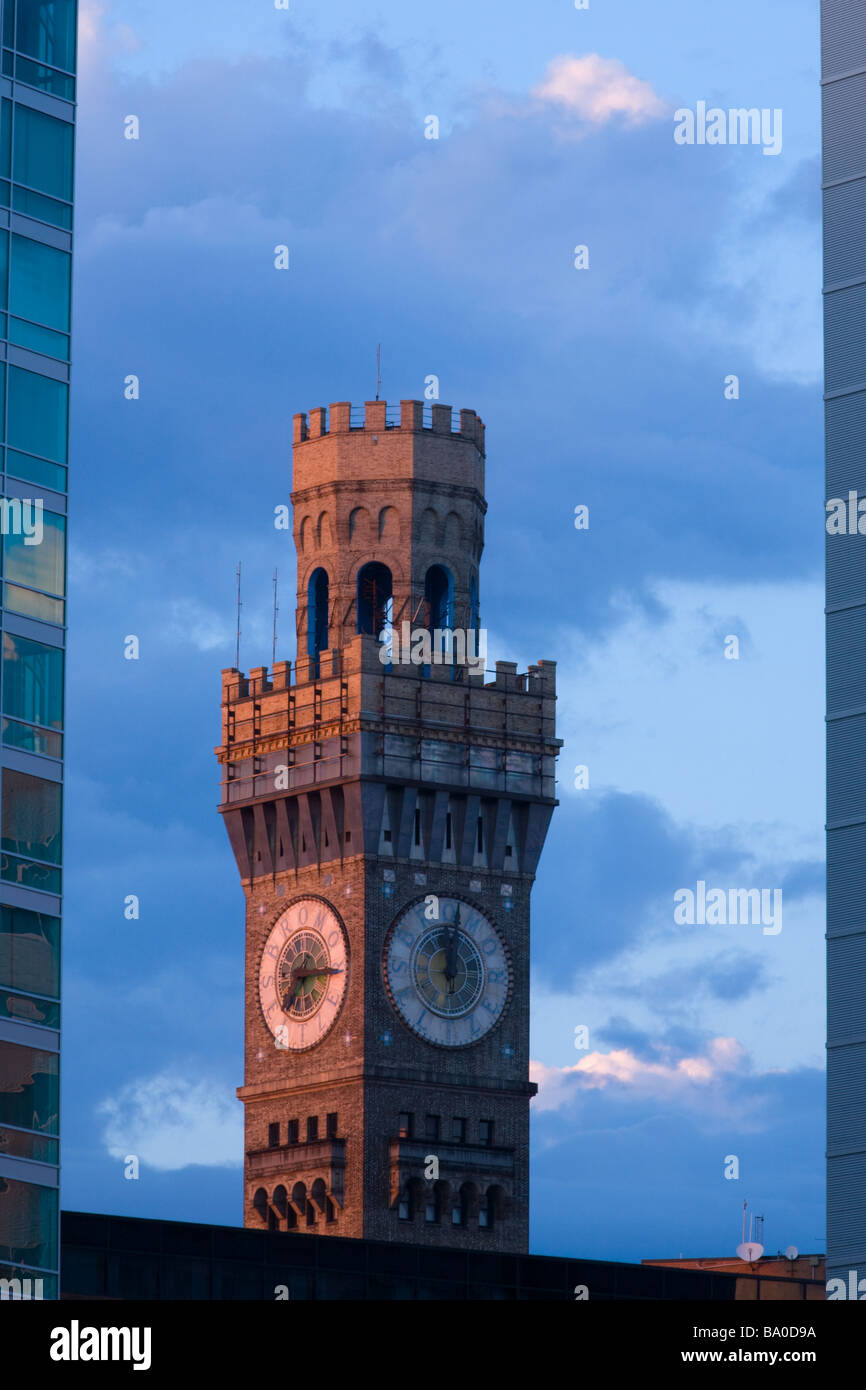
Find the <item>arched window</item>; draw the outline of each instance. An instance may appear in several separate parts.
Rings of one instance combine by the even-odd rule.
[[[384,565],[377,562],[370,562],[359,570],[357,584],[357,631],[378,637],[383,630],[390,627],[393,607],[393,585],[391,571]]]
[[[254,1194],[253,1203],[254,1209],[263,1223],[267,1220],[268,1208],[268,1197],[265,1188],[260,1188]]]
[[[329,581],[327,572],[322,568],[317,568],[311,577],[308,586],[307,639],[308,656],[315,659],[321,651],[328,649],[329,625]]]
[[[470,628],[477,631],[480,624],[479,603],[478,582],[477,577],[473,574],[470,578],[469,594],[470,614]]]
[[[453,662],[453,630],[454,624],[453,579],[449,571],[441,565],[433,565],[428,569],[425,579],[425,602],[428,628],[431,635],[431,650],[433,662],[439,664]],[[429,667],[424,667],[424,676],[430,676]]]
[[[437,628],[443,630],[453,628],[453,581],[450,572],[442,566],[434,565],[428,569],[425,580],[425,597],[428,615],[428,625],[431,632]]]

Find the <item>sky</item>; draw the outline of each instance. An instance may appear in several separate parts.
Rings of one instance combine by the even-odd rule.
[[[487,519],[480,602],[492,660],[558,661],[559,800],[533,894],[531,1250],[606,1259],[731,1255],[740,1239],[743,1200],[763,1218],[766,1249],[823,1250],[823,838],[822,473],[818,29],[812,0],[697,6],[690,0],[596,0],[581,12],[568,0],[364,4],[210,0],[82,0],[79,102],[70,532],[62,1204],[67,1208],[240,1224],[244,897],[217,809],[220,669],[234,664],[234,569],[244,563],[242,669],[271,661],[271,574],[281,571],[279,656],[293,657],[292,538],[273,528],[274,508],[290,499],[292,414],[334,401],[374,396],[377,343],[383,344],[383,397],[422,398],[427,375],[439,375],[441,401],[477,410],[487,424]],[[675,143],[675,111],[702,103],[782,111],[783,147]],[[782,928],[675,923],[674,893],[707,887],[782,890]],[[126,635],[140,637],[140,660],[123,660]],[[126,895],[140,896],[140,920],[123,918]],[[274,270],[275,246],[290,247],[290,270]],[[124,1179],[125,1155],[140,1157],[140,1179]],[[140,400],[124,399],[127,375],[140,377]],[[128,115],[139,117],[140,139],[123,138]],[[575,507],[589,507],[589,529],[575,529]]]

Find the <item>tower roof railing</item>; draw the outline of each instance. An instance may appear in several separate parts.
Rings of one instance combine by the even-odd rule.
[[[364,429],[366,425],[366,410],[364,406],[352,406],[350,413],[350,428],[355,429]],[[401,409],[399,405],[386,407],[386,428],[399,428],[401,424]],[[424,428],[432,428],[432,409],[428,406],[424,407]]]
[[[463,408],[458,410],[447,404],[437,401],[404,400],[398,404],[389,404],[385,401],[366,402],[362,405],[354,405],[349,402],[337,402],[294,415],[294,438],[295,445],[326,437],[332,433],[390,430],[429,431],[433,434],[473,442],[483,456],[485,431],[483,422],[474,410]]]

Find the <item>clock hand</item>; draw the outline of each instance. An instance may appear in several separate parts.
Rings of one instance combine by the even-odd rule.
[[[446,958],[445,975],[448,982],[448,993],[453,992],[453,982],[456,977],[457,969],[457,953],[459,917],[459,906],[455,918],[455,923],[452,927],[446,928]]]
[[[292,978],[296,980],[327,975],[333,975],[342,972],[340,968],[332,967],[317,967],[313,969],[308,969],[296,970],[292,972]]]

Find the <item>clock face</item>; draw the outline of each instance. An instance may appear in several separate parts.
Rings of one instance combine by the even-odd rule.
[[[348,958],[346,937],[341,923],[335,912],[323,899],[309,898],[294,902],[285,910],[271,930],[264,948],[259,967],[259,990],[262,1012],[278,1049],[300,1051],[313,1047],[324,1038],[336,1020],[346,992],[348,973]]]
[[[509,996],[511,971],[505,947],[496,929],[480,911],[462,899],[430,896],[407,908],[391,927],[385,946],[385,978],[391,1000],[410,1028],[425,1040],[438,1046],[461,1047],[478,1041],[500,1020]]]

